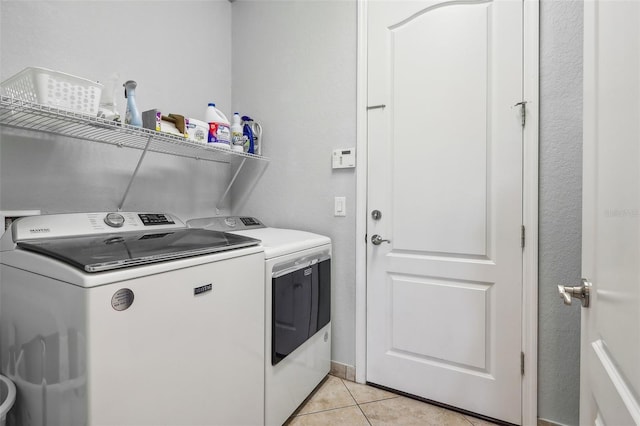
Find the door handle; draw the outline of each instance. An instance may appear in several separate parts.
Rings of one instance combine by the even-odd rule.
[[[380,236],[380,235],[376,234],[372,236],[371,241],[374,245],[379,245],[383,242],[391,243],[390,242],[390,240],[384,239]]]
[[[572,298],[580,299],[581,301],[582,307],[586,308],[590,306],[590,295],[592,284],[586,279],[582,277],[582,284],[579,286],[570,287],[561,285],[558,285],[558,290],[561,298],[563,298],[565,305],[572,305]]]

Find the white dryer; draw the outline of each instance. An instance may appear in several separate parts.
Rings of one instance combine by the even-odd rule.
[[[263,424],[264,318],[264,253],[257,240],[219,232],[190,229],[177,218],[168,214],[138,213],[79,213],[25,217],[15,222],[0,240],[0,319],[1,329],[0,354],[1,372],[12,379],[18,388],[18,399],[8,418],[9,424],[54,425],[244,425]]]
[[[254,217],[234,217],[195,218],[186,223],[190,227],[218,230],[261,240],[265,255],[265,287],[266,291],[265,306],[265,425],[282,425],[330,371],[331,359],[331,241],[328,237],[303,231],[267,227]]]

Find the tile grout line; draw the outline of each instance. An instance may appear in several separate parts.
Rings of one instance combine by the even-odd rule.
[[[350,405],[338,407],[331,408],[307,413],[298,414],[293,417],[301,417],[313,415],[321,413],[326,412],[344,409],[347,408],[359,406],[356,404],[352,405]]]
[[[358,404],[357,406],[358,408],[363,415],[365,419],[370,426],[373,426],[370,420],[366,414]]]
[[[340,378],[341,382],[345,388],[356,404],[357,405],[359,405],[358,401],[356,399],[353,394],[349,389],[348,387],[344,382],[345,379]]]
[[[373,426],[371,421],[363,410],[361,405],[370,404],[387,400],[398,398],[401,396],[394,393],[392,396],[374,400],[375,401],[369,401],[361,403],[358,402],[353,394],[349,388],[344,381],[347,379],[340,378],[340,379],[347,390],[356,403],[358,408],[365,418],[367,422],[370,426]],[[473,426],[475,425],[470,425]]]
[[[398,399],[402,396],[391,392],[389,397],[385,397],[371,401],[359,403],[355,397],[355,393],[350,390],[349,386],[346,385],[346,381],[355,382],[339,377],[333,376],[334,378],[339,379],[349,395],[352,399],[352,404],[350,405],[338,406],[311,412],[299,414],[295,414],[287,420],[287,424],[295,417],[306,417],[312,415],[334,411],[347,409],[356,406],[363,416],[369,426],[373,426],[372,420],[368,418],[367,414],[363,410],[362,405],[368,405],[393,399]],[[435,406],[434,407],[446,412],[451,412],[464,419],[468,426],[476,426],[469,416],[462,413],[449,410],[443,407]],[[320,388],[327,380],[323,380],[322,385],[317,387],[298,409],[299,411],[320,389]],[[419,401],[431,406],[426,401]]]
[[[293,417],[299,417],[325,412],[352,407],[354,406],[358,406],[357,402],[349,390],[344,383],[342,378],[335,376],[329,373],[326,377],[331,376],[339,380],[345,388],[352,399],[353,403],[352,405],[341,406],[339,407],[334,407],[317,411],[306,413],[297,414]],[[319,386],[308,398],[310,400],[311,397],[321,390]],[[305,405],[307,401],[301,405]]]
[[[359,410],[362,414],[369,425],[372,426],[371,422],[360,406],[360,404],[356,399],[352,392],[351,392],[349,388],[344,382],[345,379],[340,378],[341,381],[343,385],[354,401]]]
[[[353,394],[349,389],[344,382],[345,379],[339,379],[343,381],[343,384],[347,389],[347,390],[350,394],[358,406],[382,401],[401,397],[401,395],[386,391],[389,393],[393,395],[394,396],[385,397],[378,399],[361,403],[358,402]],[[357,384],[359,384],[356,382],[352,382]],[[350,382],[352,381],[348,380],[346,380]],[[365,385],[363,386],[367,386],[369,385]]]
[[[364,402],[362,403],[357,404],[359,405],[363,405],[375,403],[384,401],[392,399],[397,399],[403,397],[400,395],[393,395],[395,396],[386,397],[369,401]]]
[[[461,417],[468,423],[469,423],[470,426],[475,426],[467,417],[461,414]]]
[[[339,378],[349,393],[356,403],[357,406],[364,416],[368,423],[372,426],[372,424],[365,412],[362,409],[361,405],[369,404],[392,399],[399,398],[403,395],[394,394],[391,396],[386,398],[382,398],[377,400],[360,403],[358,402],[348,386],[343,382],[347,379]],[[475,426],[475,424],[465,415],[441,407],[433,406],[443,410],[443,411],[455,413],[456,414],[465,421],[471,426]],[[428,403],[421,401],[426,404]]]
[[[345,379],[340,378],[338,379],[342,382],[341,383],[347,391],[350,396],[354,402],[355,404],[359,406],[359,404],[355,397],[354,396],[344,382]]]

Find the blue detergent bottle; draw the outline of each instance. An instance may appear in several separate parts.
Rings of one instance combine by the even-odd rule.
[[[243,126],[243,135],[247,137],[248,145],[247,153],[251,154],[255,154],[255,150],[253,130],[252,131],[251,122],[253,121],[250,117],[246,116],[242,116]]]
[[[136,99],[135,92],[137,85],[136,81],[130,80],[123,84],[125,88],[125,98],[127,99],[127,103],[125,117],[125,124],[129,124],[133,126],[142,127],[142,119],[141,114],[136,104],[135,97]]]

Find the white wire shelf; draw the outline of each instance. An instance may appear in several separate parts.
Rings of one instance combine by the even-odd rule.
[[[177,136],[114,122],[83,114],[71,112],[6,96],[0,96],[0,126],[17,129],[40,132],[83,140],[144,150],[148,143],[148,151],[215,162],[232,163],[248,159],[270,162],[267,157],[233,151],[187,140],[187,139]]]

